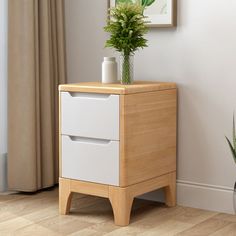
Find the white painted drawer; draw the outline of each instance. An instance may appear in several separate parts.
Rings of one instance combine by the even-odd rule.
[[[119,95],[104,94],[84,93],[79,93],[61,92],[61,122],[62,126],[61,132],[65,135],[71,135],[75,136],[97,138],[113,140],[119,140]]]
[[[79,180],[112,185],[119,186],[119,141],[115,141],[92,139],[74,137],[62,135],[62,177],[66,178]]]

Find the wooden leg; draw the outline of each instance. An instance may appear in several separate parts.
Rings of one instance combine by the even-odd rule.
[[[72,192],[70,190],[70,180],[66,179],[60,179],[59,182],[59,210],[60,214],[64,215],[68,214],[70,209],[72,197]]]
[[[131,210],[134,197],[130,195],[128,190],[126,188],[122,188],[109,186],[109,199],[111,203],[113,210],[115,224],[119,226],[125,226],[129,225],[130,217]]]
[[[171,173],[170,176],[169,184],[166,188],[165,186],[165,195],[166,201],[165,201],[167,206],[172,207],[176,206],[176,173],[174,172],[175,173]]]

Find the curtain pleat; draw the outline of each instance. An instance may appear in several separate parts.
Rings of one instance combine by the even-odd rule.
[[[8,35],[9,39],[8,60],[8,116],[9,121],[8,134],[8,181],[9,189],[23,191],[34,191],[52,186],[58,182],[58,85],[66,82],[64,12],[64,0],[9,0],[9,26]]]

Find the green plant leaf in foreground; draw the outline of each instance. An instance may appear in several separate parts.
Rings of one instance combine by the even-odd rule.
[[[235,162],[236,164],[236,151],[228,138],[226,136],[226,139],[228,143],[233,156]]]
[[[144,6],[144,7],[152,5],[155,1],[156,0],[142,0],[142,6]]]
[[[226,137],[226,139],[227,141],[233,156],[235,162],[236,164],[236,136],[235,121],[235,117],[233,114],[233,125],[232,140],[232,144],[230,140],[228,140],[230,139]]]
[[[236,136],[235,123],[235,117],[233,114],[233,145],[235,151],[236,149]]]
[[[145,16],[143,16],[143,8],[140,4],[120,3],[115,7],[110,9],[110,19],[104,29],[106,32],[110,33],[110,38],[106,42],[105,47],[115,48],[119,52],[123,53],[125,55],[132,55],[137,49],[147,47],[147,41],[144,37],[148,30],[147,26],[145,24]]]

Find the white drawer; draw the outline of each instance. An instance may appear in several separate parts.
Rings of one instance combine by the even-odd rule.
[[[61,122],[62,126],[61,129],[62,134],[75,136],[97,138],[113,140],[119,140],[119,95],[104,94],[84,93],[79,93],[61,92]]]
[[[78,137],[74,137],[62,135],[62,177],[66,178],[79,180],[98,183],[119,186],[119,141],[114,141],[82,138]]]

